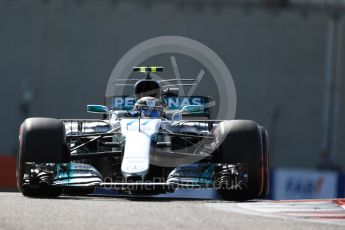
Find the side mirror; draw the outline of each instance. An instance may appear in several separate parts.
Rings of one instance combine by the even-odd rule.
[[[183,119],[182,115],[180,111],[176,111],[178,112],[173,113],[173,116],[172,114],[171,120],[175,122],[181,121]]]
[[[87,112],[94,113],[98,113],[105,114],[109,112],[109,110],[107,106],[99,105],[87,105]]]
[[[204,106],[202,105],[186,105],[188,106],[184,106],[181,110],[182,113],[192,114],[195,113],[203,113],[204,111]]]

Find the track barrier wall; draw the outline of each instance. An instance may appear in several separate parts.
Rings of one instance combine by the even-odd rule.
[[[6,190],[7,191],[16,190],[16,157],[11,155],[0,155],[0,191]]]

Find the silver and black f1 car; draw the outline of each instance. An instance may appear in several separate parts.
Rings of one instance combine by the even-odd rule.
[[[158,194],[172,192],[177,188],[213,188],[219,191],[220,196],[227,200],[241,200],[261,198],[267,195],[269,188],[267,142],[267,132],[265,128],[250,120],[211,120],[210,98],[202,96],[180,97],[177,89],[162,87],[162,82],[151,77],[151,72],[163,71],[163,67],[134,67],[134,71],[146,73],[146,78],[134,81],[134,97],[118,96],[106,98],[105,105],[87,105],[87,111],[103,114],[104,118],[99,120],[67,120],[47,118],[27,118],[20,127],[17,172],[17,187],[25,196],[36,197],[54,197],[64,194],[85,195],[93,193],[95,189],[110,189],[129,194]],[[123,80],[119,79],[118,85],[124,85]]]

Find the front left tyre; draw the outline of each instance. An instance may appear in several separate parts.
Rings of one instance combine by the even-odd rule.
[[[248,174],[248,182],[246,188],[237,189],[229,188],[219,188],[218,191],[220,196],[226,200],[247,200],[260,198],[263,193],[263,191],[266,192],[268,188],[264,188],[265,175],[264,164],[263,160],[264,156],[263,151],[264,147],[263,143],[262,132],[256,122],[248,120],[229,120],[219,123],[219,124],[214,131],[215,138],[216,138],[217,147],[214,153],[215,159],[216,162],[227,165],[227,164],[246,163]]]

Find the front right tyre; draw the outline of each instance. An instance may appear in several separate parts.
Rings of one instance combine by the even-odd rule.
[[[36,164],[45,163],[66,163],[70,162],[69,158],[70,154],[69,150],[65,141],[65,128],[63,122],[57,119],[47,118],[27,118],[22,124],[20,128],[19,141],[19,149],[17,159],[16,177],[18,190],[22,192],[23,195],[31,197],[55,197],[60,195],[63,189],[46,184],[37,184],[25,183],[24,178],[25,166],[28,161]]]

